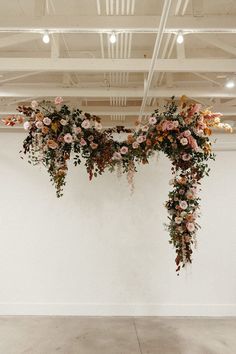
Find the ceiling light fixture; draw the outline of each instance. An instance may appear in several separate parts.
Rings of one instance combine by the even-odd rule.
[[[177,42],[178,44],[182,44],[184,40],[184,39],[182,31],[179,31],[177,37]]]
[[[42,38],[43,42],[47,44],[50,42],[50,38],[48,33],[49,32],[45,31]]]
[[[117,40],[116,35],[113,31],[112,33],[109,38],[109,39],[112,44],[116,43]]]
[[[226,88],[234,88],[235,87],[235,83],[234,80],[230,79],[232,80],[228,80],[225,85]]]

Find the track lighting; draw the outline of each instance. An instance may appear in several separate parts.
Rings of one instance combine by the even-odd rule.
[[[183,34],[182,31],[179,31],[178,35],[177,36],[177,42],[178,44],[182,44],[184,40]]]
[[[235,81],[231,79],[227,81],[225,85],[226,88],[234,88],[235,86]]]
[[[116,43],[117,40],[116,35],[113,31],[112,33],[109,38],[109,39],[112,44]]]
[[[50,38],[48,33],[49,32],[45,31],[42,38],[43,42],[47,44],[50,42]]]

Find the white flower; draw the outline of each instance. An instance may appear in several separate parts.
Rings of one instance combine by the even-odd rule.
[[[182,220],[182,218],[180,217],[175,217],[175,223],[177,224],[181,224]]]
[[[83,121],[81,125],[84,129],[88,129],[90,126],[90,121],[87,119],[83,120]]]
[[[174,179],[170,179],[169,181],[169,185],[174,185],[175,180]]]
[[[34,109],[38,106],[38,102],[35,100],[34,99],[31,103],[31,107]]]
[[[24,122],[23,126],[25,130],[29,130],[30,126],[30,124],[27,120],[26,122]]]
[[[35,124],[35,126],[39,129],[40,129],[44,126],[43,125],[42,121],[37,121]]]
[[[186,138],[190,136],[191,135],[191,131],[190,130],[186,130],[187,131],[184,131],[183,135],[185,136],[183,137],[187,137]]]
[[[133,149],[137,149],[139,146],[139,144],[136,140],[135,143],[134,141],[132,145]]]
[[[120,150],[120,153],[124,155],[125,153],[126,155],[128,151],[128,147],[124,146],[122,146]]]
[[[149,128],[147,125],[145,125],[140,129],[144,132],[147,132]]]
[[[188,144],[188,139],[183,137],[183,138],[180,139],[181,144],[184,145],[184,146]]]
[[[193,232],[195,229],[195,225],[193,223],[189,222],[186,224],[186,228],[187,228],[189,232]]]
[[[121,154],[118,152],[114,152],[112,159],[115,160],[121,160],[122,158]]]
[[[43,120],[43,123],[48,126],[51,124],[51,119],[49,117],[45,117]]]
[[[150,124],[154,125],[157,121],[158,120],[154,117],[149,117],[149,124]]]
[[[95,122],[95,129],[99,131],[102,130],[102,124],[98,122]]]
[[[180,208],[184,210],[187,209],[188,205],[186,201],[183,200],[182,199],[179,203]]]
[[[66,135],[65,133],[64,140],[66,143],[72,143],[73,139],[71,134],[69,133],[67,133]]]
[[[63,119],[60,120],[61,125],[65,126],[66,125],[68,124],[67,120]]]

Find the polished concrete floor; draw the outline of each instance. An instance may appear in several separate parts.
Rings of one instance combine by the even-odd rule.
[[[192,317],[182,318],[140,317],[136,318],[130,317],[39,317],[5,316],[0,318],[0,354],[123,354],[220,354],[236,354],[236,318],[214,318]]]

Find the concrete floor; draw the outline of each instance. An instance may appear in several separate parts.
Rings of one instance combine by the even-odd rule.
[[[0,354],[123,354],[220,354],[236,354],[236,318],[179,318],[141,317],[137,318],[127,317],[38,317],[9,316],[0,318]]]

